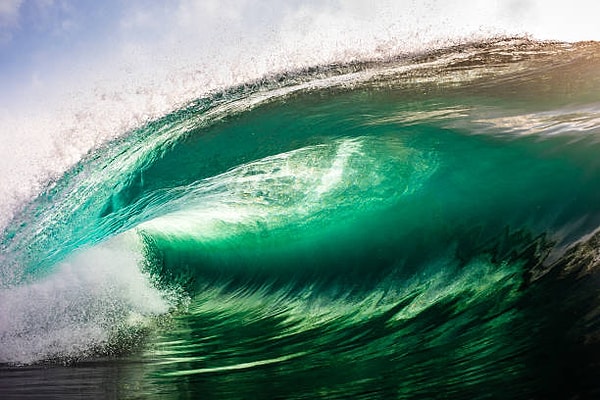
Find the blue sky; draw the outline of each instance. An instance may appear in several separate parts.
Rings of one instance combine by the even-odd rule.
[[[19,84],[19,77],[28,72],[33,73],[38,70],[59,68],[73,58],[78,59],[91,56],[88,50],[100,48],[111,40],[118,20],[119,8],[116,1],[59,2],[27,0],[21,1],[1,0],[5,5],[0,7],[0,69],[3,84]]]

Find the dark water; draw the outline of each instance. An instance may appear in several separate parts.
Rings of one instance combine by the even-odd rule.
[[[469,45],[394,60],[330,66],[286,73],[204,98],[95,151],[24,209],[3,234],[0,330],[0,392],[4,397],[81,398],[592,398],[600,395],[599,297],[600,157],[600,53],[597,43],[539,43],[516,39]]]

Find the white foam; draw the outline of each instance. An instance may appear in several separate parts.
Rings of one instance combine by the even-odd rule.
[[[338,139],[329,143],[309,146],[244,164],[222,174],[193,183],[179,190],[183,195],[168,202],[166,210],[152,210],[157,217],[149,219],[137,226],[142,232],[168,237],[172,239],[193,238],[206,244],[212,240],[220,241],[240,234],[303,225],[317,220],[324,224],[334,215],[339,218],[357,207],[368,209],[381,209],[397,201],[399,197],[412,193],[428,178],[438,164],[414,149],[405,147],[401,141],[390,138],[373,138],[359,137]],[[397,165],[397,175],[382,171],[379,163]]]
[[[121,237],[112,241],[74,255],[58,265],[51,275],[34,283],[0,290],[0,363],[11,363],[24,364],[49,359],[64,359],[84,357],[94,351],[110,351],[110,346],[117,345],[113,336],[118,333],[127,333],[147,326],[155,316],[166,313],[175,303],[175,298],[167,293],[159,291],[153,284],[150,278],[140,270],[139,252],[130,238]]]

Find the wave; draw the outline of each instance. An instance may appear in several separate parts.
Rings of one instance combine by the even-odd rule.
[[[12,365],[60,360],[80,362],[102,356],[142,359],[146,390],[186,378],[186,385],[206,394],[227,395],[227,381],[234,375],[246,393],[270,383],[273,397],[375,395],[401,397],[430,396],[442,390],[452,396],[481,397],[482,391],[511,398],[593,392],[597,341],[596,292],[600,189],[599,140],[600,80],[597,42],[570,44],[507,38],[446,48],[422,54],[317,67],[283,73],[209,95],[95,150],[23,208],[2,233],[0,264],[0,362]]]

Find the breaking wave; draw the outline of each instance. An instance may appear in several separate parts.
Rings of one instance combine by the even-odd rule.
[[[36,363],[132,360],[141,363],[140,386],[158,396],[178,393],[168,382],[214,397],[259,391],[273,397],[431,397],[443,392],[449,396],[525,398],[598,393],[598,280],[600,209],[600,51],[597,43],[568,44],[504,39],[453,47],[417,55],[289,71],[204,97],[93,151],[18,213],[2,234],[0,245],[0,359],[8,376],[20,365]]]

